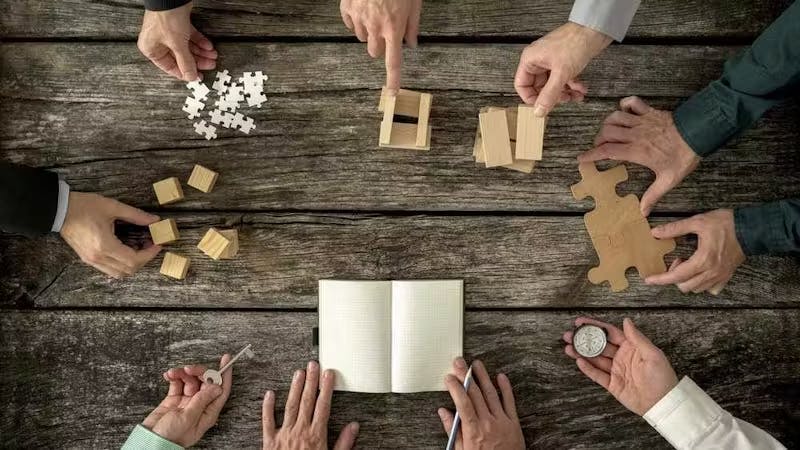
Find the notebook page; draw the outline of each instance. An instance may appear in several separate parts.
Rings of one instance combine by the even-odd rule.
[[[322,370],[333,368],[336,372],[335,390],[376,393],[391,392],[391,281],[357,281],[319,280],[319,360]]]
[[[450,372],[454,358],[463,354],[463,280],[416,280],[414,281],[393,281],[392,289],[392,392],[403,393],[446,390],[444,383],[444,376]]]

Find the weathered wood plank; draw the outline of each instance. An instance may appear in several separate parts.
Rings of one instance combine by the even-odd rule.
[[[195,2],[194,24],[202,31],[213,36],[268,37],[283,36],[316,37],[349,37],[353,35],[343,25],[336,1],[322,3],[312,0],[286,2],[275,0],[200,0]],[[111,2],[86,2],[78,0],[63,0],[55,3],[44,0],[28,0],[0,3],[0,37],[66,37],[136,39],[141,23],[142,9],[140,1],[126,0]],[[769,24],[791,2],[787,0],[760,1],[756,0],[721,1],[685,0],[662,0],[657,2],[643,2],[629,31],[628,38],[681,37],[753,37]],[[461,37],[500,36],[527,37],[539,36],[564,23],[568,17],[573,1],[504,0],[499,2],[488,0],[438,0],[424,2],[421,26],[422,36],[457,36]]]
[[[118,44],[13,44],[1,46],[0,96],[5,104],[0,125],[0,145],[5,159],[37,166],[54,167],[63,172],[76,189],[98,191],[139,206],[155,205],[147,181],[181,174],[197,161],[219,170],[228,190],[169,206],[178,209],[223,207],[240,209],[578,211],[587,206],[573,200],[567,187],[579,179],[575,156],[590,146],[603,118],[616,107],[617,97],[640,92],[662,96],[684,96],[716,76],[720,62],[733,48],[618,47],[586,75],[594,93],[614,99],[591,99],[584,104],[561,106],[548,123],[544,159],[531,176],[505,170],[487,170],[476,166],[471,157],[478,108],[483,105],[516,105],[510,81],[518,48],[510,46],[437,46],[410,75],[425,89],[434,90],[432,151],[424,153],[376,149],[380,115],[376,110],[378,91],[367,89],[383,76],[378,63],[373,72],[339,62],[356,46],[319,44],[280,45],[248,44],[228,47],[225,67],[235,72],[255,68],[248,56],[267,62],[271,100],[264,109],[251,112],[258,127],[248,136],[224,129],[221,139],[209,142],[195,134],[180,107],[187,92],[180,84],[161,76],[129,46]],[[761,124],[712,158],[659,204],[656,211],[696,211],[796,196],[800,178],[798,107],[792,103],[771,113]],[[641,194],[652,179],[647,169],[633,168],[627,189]],[[452,79],[469,79],[461,90],[453,90]],[[319,67],[304,61],[302,55],[317,55]],[[672,108],[677,99],[661,99],[655,104]],[[325,73],[325,80],[308,80],[308,73]],[[86,60],[96,61],[87,71],[81,62]]]
[[[118,448],[131,428],[145,417],[166,391],[160,372],[167,368],[193,362],[213,362],[220,353],[234,351],[247,341],[254,346],[256,357],[235,366],[234,392],[216,427],[201,442],[201,448],[257,448],[260,444],[260,403],[266,389],[277,389],[279,405],[284,403],[291,373],[315,355],[310,330],[317,320],[316,313],[75,312],[6,312],[0,316],[0,356],[5,368],[0,387],[0,426],[6,446],[32,448]],[[529,448],[593,448],[602,443],[603,448],[670,448],[658,434],[585,377],[563,353],[560,334],[572,324],[573,312],[467,312],[465,319],[465,353],[483,359],[491,370],[507,372],[514,385],[518,408]],[[799,445],[797,403],[800,346],[786,345],[778,352],[763,351],[774,343],[800,341],[800,313],[793,311],[748,310],[744,311],[604,311],[599,317],[616,322],[629,315],[670,357],[679,375],[689,375],[731,413],[767,430],[791,449]],[[453,406],[446,394],[378,395],[339,393],[335,394],[331,434],[352,419],[361,422],[360,448],[440,448],[446,439],[435,411],[438,406]]]
[[[131,279],[114,282],[80,262],[66,245],[55,237],[35,241],[3,235],[0,239],[0,266],[8,268],[0,279],[0,300],[41,307],[314,308],[317,303],[317,281],[324,278],[369,279],[464,278],[467,308],[530,307],[556,308],[609,307],[693,307],[800,306],[800,263],[792,258],[754,258],[741,267],[728,287],[718,298],[710,295],[683,295],[674,287],[661,288],[644,286],[632,269],[630,290],[612,295],[607,285],[592,286],[585,273],[598,262],[581,217],[424,216],[396,217],[334,214],[281,214],[199,215],[177,214],[181,240],[169,248],[192,259],[188,280],[180,283],[159,275],[160,256]],[[212,261],[194,247],[209,227],[239,227],[240,256],[230,261]],[[682,242],[677,255],[688,257],[695,243]],[[227,189],[221,183],[214,191]]]

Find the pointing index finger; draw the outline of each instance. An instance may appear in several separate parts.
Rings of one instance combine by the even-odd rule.
[[[386,83],[387,89],[393,92],[397,92],[400,88],[402,61],[402,37],[398,38],[394,36],[386,37],[386,42],[385,65],[387,74]]]

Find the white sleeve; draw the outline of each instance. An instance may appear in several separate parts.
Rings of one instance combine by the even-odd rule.
[[[568,20],[573,22],[598,31],[611,37],[620,43],[626,34],[640,3],[640,0],[575,0]]]
[[[676,449],[720,449],[731,450],[744,449],[785,450],[784,446],[769,434],[745,421],[734,418],[731,414],[724,410],[688,377],[684,377],[677,385],[644,415],[645,420],[653,427]]]

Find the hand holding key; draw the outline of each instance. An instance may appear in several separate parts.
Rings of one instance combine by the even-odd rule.
[[[222,384],[222,374],[236,362],[240,357],[245,356],[252,358],[255,353],[251,350],[252,344],[248,344],[228,362],[218,370],[209,369],[204,372],[202,376],[202,380],[207,383],[218,385]]]
[[[142,425],[164,438],[183,447],[190,447],[197,443],[208,429],[216,424],[218,417],[230,394],[232,385],[232,371],[220,372],[221,376],[220,385],[202,382],[200,376],[206,372],[206,367],[199,365],[192,365],[179,368],[172,368],[162,375],[169,383],[168,394],[155,410],[143,421]],[[220,367],[224,368],[232,362],[230,355],[224,354],[220,362]]]

